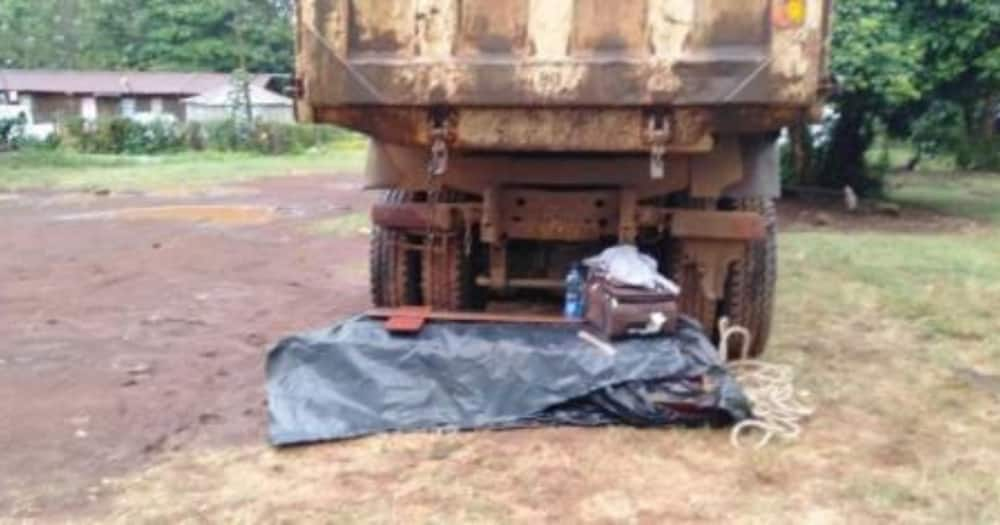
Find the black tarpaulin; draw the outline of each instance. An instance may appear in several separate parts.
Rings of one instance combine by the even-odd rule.
[[[670,337],[635,339],[615,343],[613,354],[581,339],[576,328],[561,326],[443,323],[428,324],[419,335],[400,337],[386,333],[381,322],[359,317],[328,329],[287,338],[269,353],[267,370],[271,441],[278,446],[358,437],[382,432],[445,429],[509,428],[539,425],[726,425],[749,417],[749,405],[737,383],[727,374],[714,348],[693,321],[683,321],[679,333]]]

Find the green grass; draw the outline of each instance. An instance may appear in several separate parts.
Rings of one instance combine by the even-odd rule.
[[[273,156],[245,153],[202,152],[155,156],[135,156],[89,155],[60,150],[50,151],[38,150],[0,154],[0,190],[43,189],[78,189],[143,190],[163,188],[200,186],[237,182],[262,177],[302,174],[318,174],[358,169],[364,161],[364,149],[356,147],[348,147],[298,155]]]
[[[904,206],[913,206],[977,220],[983,225],[965,233],[858,233],[820,232],[787,234],[782,237],[782,286],[789,288],[786,295],[819,296],[834,293],[832,304],[850,305],[860,296],[870,297],[880,314],[905,322],[930,342],[950,343],[973,341],[988,342],[991,354],[1000,359],[1000,340],[996,333],[996,311],[1000,301],[1000,175],[937,175],[910,174],[894,177],[890,198]],[[834,316],[851,315],[849,310],[830,313]]]
[[[985,340],[995,336],[997,306],[1000,302],[1000,236],[993,231],[986,234],[968,235],[910,235],[879,233],[848,235],[837,233],[800,233],[786,235],[783,240],[785,253],[783,283],[802,290],[793,293],[814,294],[802,280],[815,279],[819,276],[843,287],[838,290],[853,289],[877,298],[879,312],[910,324],[924,337],[932,339]],[[850,304],[851,296],[844,296],[844,303]]]
[[[939,175],[912,174],[893,177],[889,196],[895,201],[901,204],[936,210],[948,214],[1000,223],[1000,174],[952,175],[937,174]]]
[[[919,172],[948,172],[956,169],[956,164],[953,155],[928,155],[923,156],[916,169]],[[888,168],[894,170],[902,170],[913,157],[914,153],[913,147],[906,143],[894,142],[888,145]],[[884,147],[880,142],[868,150],[866,157],[869,165],[875,165],[884,159]]]
[[[996,315],[1000,294],[1000,176],[931,177],[912,174],[893,195],[901,201],[981,220],[981,227],[962,232],[921,234],[820,232],[783,234],[777,315],[769,359],[793,363],[801,383],[814,392],[819,415],[807,425],[803,442],[784,452],[792,476],[814,469],[819,478],[804,477],[799,483],[817,479],[834,483],[802,500],[812,505],[831,497],[845,522],[882,522],[887,515],[901,522],[996,523],[1000,518],[1000,483],[993,474],[1000,466],[996,425],[1000,412],[999,399],[956,374],[955,370],[969,368],[988,375],[1000,374],[1000,340]],[[811,453],[825,459],[840,457],[832,470],[851,475],[833,475],[803,459]],[[802,498],[801,485],[792,491]]]

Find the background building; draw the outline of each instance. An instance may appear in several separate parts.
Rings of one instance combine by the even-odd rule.
[[[187,121],[204,122],[223,120],[230,116],[234,100],[240,98],[237,86],[231,83],[227,83],[206,93],[184,100],[183,104]],[[291,123],[295,122],[293,106],[293,100],[251,83],[249,91],[250,104],[254,119],[270,122]]]
[[[0,69],[0,106],[4,106],[2,114],[24,114],[30,127],[53,128],[62,118],[81,117],[88,120],[115,116],[156,115],[168,115],[179,122],[188,120],[187,109],[191,106],[200,116],[205,114],[200,103],[187,104],[186,100],[203,94],[226,93],[232,83],[230,74],[195,72],[144,72],[32,70]],[[271,114],[279,99],[289,100],[266,89],[275,77],[271,75],[253,75],[251,79],[252,100],[260,100],[263,105],[259,114]],[[226,118],[222,113],[212,112],[219,118]]]

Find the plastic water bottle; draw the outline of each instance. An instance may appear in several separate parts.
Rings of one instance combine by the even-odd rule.
[[[564,310],[565,317],[571,319],[581,319],[584,315],[584,310],[585,306],[584,301],[584,279],[582,270],[578,264],[574,264],[566,278],[566,292]]]

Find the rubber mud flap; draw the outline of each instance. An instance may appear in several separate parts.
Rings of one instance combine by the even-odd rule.
[[[749,403],[720,360],[716,350],[693,320],[683,319],[675,336],[633,339],[616,343],[613,355],[580,339],[575,328],[560,326],[441,323],[428,324],[417,336],[395,337],[386,332],[382,322],[356,317],[332,328],[289,337],[272,350],[267,362],[270,439],[277,446],[354,438],[384,432],[430,430],[506,429],[547,425],[724,426],[750,417]]]

